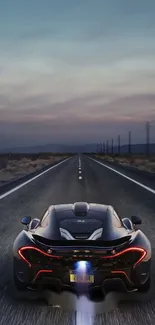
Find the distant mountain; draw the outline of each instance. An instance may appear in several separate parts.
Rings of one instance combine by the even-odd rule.
[[[147,153],[146,152],[146,144],[133,144],[135,145],[131,145],[131,151],[134,155],[134,153],[139,154]],[[122,145],[120,151],[121,149],[121,153],[125,153],[124,154],[129,152],[129,148],[128,145]],[[150,146],[150,152],[151,154],[155,154],[155,143],[151,143]],[[114,149],[114,153],[117,153],[118,152],[118,148],[116,146]]]
[[[75,145],[70,145],[52,144],[48,144],[46,145],[40,145],[29,147],[18,147],[10,148],[0,149],[0,153],[33,153],[44,152],[48,152],[59,153],[57,152],[64,153],[68,152],[72,153],[91,152],[96,152],[97,144]]]
[[[53,144],[47,144],[45,145],[39,145],[27,147],[18,147],[10,148],[0,149],[0,153],[37,153],[41,152],[66,153],[93,153],[97,152],[97,144],[74,145]],[[131,152],[134,153],[145,153],[146,151],[146,145],[144,144],[134,144],[136,145],[131,145]],[[128,153],[128,145],[124,145],[122,146],[121,147],[121,153]],[[150,145],[150,152],[155,154],[155,143],[151,144]],[[114,153],[118,153],[118,148],[114,146]],[[109,147],[109,154],[111,151],[111,147]]]
[[[136,154],[142,154],[146,153],[146,144],[134,144],[132,145],[131,146],[131,153]],[[120,150],[121,154],[127,154],[129,151],[129,146],[127,145],[122,145],[121,147],[120,145]],[[155,143],[151,143],[150,146],[150,152],[151,154],[155,154]],[[117,154],[118,152],[118,146],[114,146],[113,150],[114,154]],[[109,151],[108,149],[109,155],[112,151],[111,146],[109,146]],[[99,148],[99,152],[101,152],[100,150]]]

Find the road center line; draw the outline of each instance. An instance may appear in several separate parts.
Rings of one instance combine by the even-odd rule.
[[[60,162],[44,171],[28,180],[29,181],[26,181],[23,183],[17,186],[12,189],[1,195],[0,196],[0,200],[4,198],[12,193],[16,191],[22,187],[26,185],[34,180],[38,178],[49,171],[55,168],[66,161],[72,157],[70,157]]]
[[[130,177],[129,177],[122,173],[116,170],[115,169],[108,166],[103,163],[100,162],[93,158],[89,157],[88,158],[94,161],[104,167],[105,167],[110,170],[123,177],[136,184],[150,192],[154,194],[155,194],[155,190],[147,186],[146,185],[139,182],[134,179],[133,179]]]

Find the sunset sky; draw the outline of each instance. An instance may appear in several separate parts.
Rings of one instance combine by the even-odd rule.
[[[149,0],[62,0],[0,0],[0,146],[15,146],[51,143],[89,143],[107,140],[120,134],[123,143],[127,142],[128,130],[132,131],[133,142],[143,142],[145,138],[145,120],[155,120],[155,0]],[[155,123],[152,123],[151,132],[151,139],[155,142]]]

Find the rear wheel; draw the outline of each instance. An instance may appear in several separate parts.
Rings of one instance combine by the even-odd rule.
[[[148,280],[143,284],[139,287],[138,286],[138,291],[141,292],[145,292],[149,291],[149,290],[151,286],[151,277],[149,276]]]
[[[25,283],[21,282],[18,278],[14,272],[14,283],[17,289],[21,291],[24,290],[26,290],[26,286]]]
[[[21,291],[22,290],[26,290],[26,284],[18,279],[16,272],[16,264],[14,259],[13,264],[13,277],[14,283],[16,288]]]

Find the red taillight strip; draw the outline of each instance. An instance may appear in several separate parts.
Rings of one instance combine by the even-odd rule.
[[[125,275],[128,281],[131,282],[128,276],[125,271],[118,270],[116,271],[111,271],[112,274],[121,274]]]
[[[32,283],[34,283],[39,275],[42,273],[52,273],[52,270],[39,270],[33,280]]]
[[[135,268],[137,264],[138,264],[143,260],[147,253],[144,249],[143,252],[143,253],[140,259],[135,263],[133,267]]]
[[[135,268],[136,265],[143,260],[147,253],[143,248],[137,247],[131,247],[129,248],[128,248],[118,253],[108,256],[103,256],[100,258],[113,258],[121,255],[129,251],[138,251],[142,253],[143,253],[139,260],[135,263],[133,267]]]
[[[21,247],[18,251],[19,254],[24,261],[28,263],[29,267],[31,267],[31,263],[23,256],[22,252],[26,250],[34,250],[46,256],[53,258],[60,259],[61,257],[62,256],[52,255],[47,253],[43,251],[38,248],[31,246],[24,246],[26,247]]]
[[[20,248],[18,251],[18,253],[23,260],[30,266],[28,267],[31,267],[31,263],[22,255],[21,250]]]

